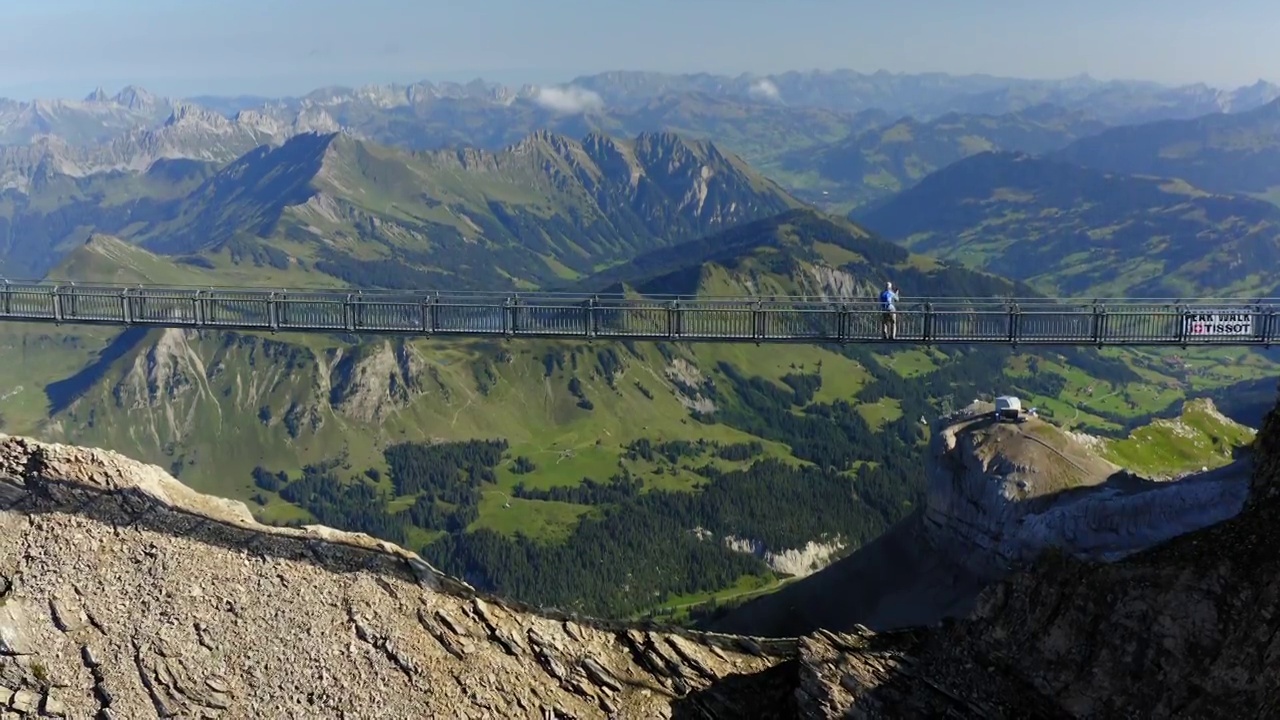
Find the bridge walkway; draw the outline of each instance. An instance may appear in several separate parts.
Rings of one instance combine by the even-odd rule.
[[[882,313],[875,299],[810,297],[715,297],[574,295],[561,293],[363,292],[245,288],[196,288],[31,282],[0,284],[0,321],[230,330],[460,337],[605,339],[683,342],[969,344],[1134,346],[1269,346],[1280,338],[1280,299],[1211,299],[905,298],[899,303],[895,340],[882,338]]]

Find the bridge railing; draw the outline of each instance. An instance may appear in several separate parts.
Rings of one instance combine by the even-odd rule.
[[[865,300],[802,297],[744,298],[634,297],[552,294],[414,293],[136,287],[35,283],[0,284],[0,319],[41,322],[208,328],[439,335],[561,337],[778,342],[880,342],[885,317],[876,303]],[[1280,337],[1280,300],[1112,300],[927,298],[906,300],[895,315],[897,341],[932,344],[975,343],[1136,345],[1270,345]]]

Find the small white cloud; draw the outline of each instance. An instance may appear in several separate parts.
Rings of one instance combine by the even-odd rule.
[[[534,92],[532,100],[545,108],[557,112],[569,114],[574,114],[601,108],[603,104],[602,98],[593,91],[572,86],[564,88],[540,87]]]
[[[749,94],[754,97],[767,99],[776,101],[780,99],[780,93],[778,87],[770,80],[766,78],[757,81],[750,86],[749,90]]]

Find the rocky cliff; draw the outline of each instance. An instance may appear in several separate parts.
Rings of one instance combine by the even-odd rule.
[[[930,544],[981,577],[998,579],[1010,568],[1034,561],[1047,550],[1056,549],[1082,559],[1112,561],[1180,535],[1230,518],[1241,510],[1248,492],[1248,461],[1184,477],[1176,482],[1160,482],[1140,477],[1103,458],[1086,437],[1075,436],[1032,416],[1019,423],[996,422],[992,405],[977,403],[935,423],[925,468],[928,479],[928,497],[923,518]],[[1212,410],[1210,400],[1195,402]]]
[[[198,495],[161,471],[110,453],[0,436],[0,707],[11,714],[80,717],[733,717],[975,717],[989,718],[1277,716],[1280,704],[1280,609],[1280,412],[1277,407],[1259,435],[1250,499],[1238,516],[1105,565],[1056,553],[984,592],[968,619],[880,635],[865,629],[776,640],[637,627],[571,618],[482,596],[397,547],[324,528],[274,529],[255,524],[242,505]]]
[[[819,635],[799,641],[802,681],[822,688],[800,705],[818,713],[850,712],[854,717],[1058,717],[1231,718],[1280,716],[1280,519],[1280,409],[1271,411],[1258,435],[1249,501],[1237,516],[1110,564],[1088,563],[1061,555],[1042,559],[1036,568],[990,588],[967,619],[933,629],[884,634]]]
[[[819,573],[752,602],[712,624],[713,629],[728,632],[751,631],[773,636],[801,635],[817,629],[848,630],[858,625],[884,630],[935,623],[942,618],[966,615],[983,589],[1053,550],[1081,560],[1110,562],[1236,515],[1243,506],[1249,489],[1250,457],[1232,463],[1230,442],[1213,443],[1192,432],[1188,420],[1212,418],[1212,429],[1240,440],[1253,433],[1220,415],[1208,399],[1186,402],[1181,418],[1156,421],[1124,442],[1131,455],[1136,443],[1172,442],[1187,445],[1202,442],[1208,446],[1186,456],[1226,465],[1176,477],[1146,478],[1108,461],[1108,441],[1065,431],[1032,416],[1017,424],[995,422],[990,404],[978,402],[934,423],[924,469],[928,485],[925,505],[885,535]],[[1149,454],[1162,455],[1167,448],[1148,447]]]

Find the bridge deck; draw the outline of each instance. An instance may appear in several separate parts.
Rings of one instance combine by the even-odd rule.
[[[520,294],[377,292],[90,285],[41,283],[0,284],[0,320],[40,323],[437,336],[533,337],[777,343],[847,343],[1085,345],[1256,345],[1268,347],[1280,337],[1280,299],[1221,300],[994,298],[905,298],[899,305],[896,340],[885,341],[881,335],[882,313],[874,300],[806,297],[741,297],[723,298],[594,296],[547,293]]]

